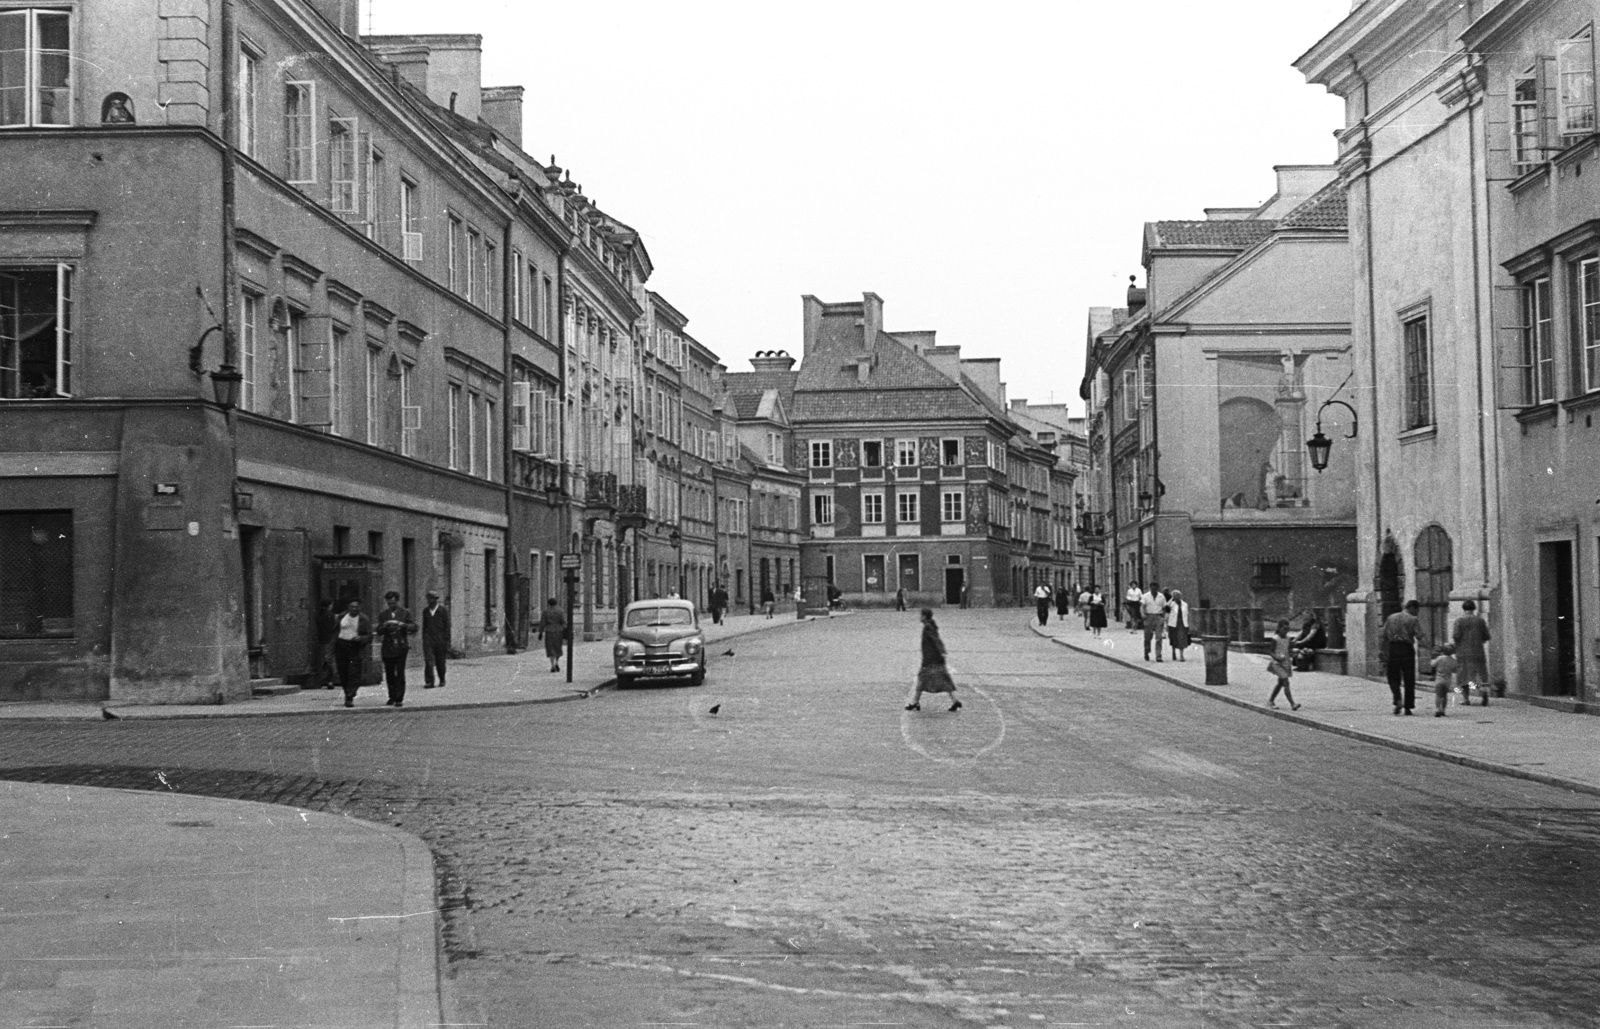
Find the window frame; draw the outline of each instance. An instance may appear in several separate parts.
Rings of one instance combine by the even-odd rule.
[[[1437,424],[1433,401],[1433,374],[1431,318],[1431,304],[1422,303],[1400,313],[1401,347],[1402,431],[1426,429]],[[1419,326],[1420,343],[1414,338],[1413,329]]]
[[[1592,28],[1587,27],[1576,35],[1555,43],[1556,82],[1555,91],[1557,133],[1565,140],[1593,134],[1598,128],[1595,89],[1595,54]]]
[[[918,442],[915,438],[896,438],[895,443],[895,450],[894,455],[896,468],[916,467],[919,465]]]
[[[284,80],[284,120],[285,179],[290,185],[301,186],[315,185],[317,181],[316,92],[316,80],[291,80]]]
[[[1555,401],[1553,321],[1551,309],[1552,278],[1546,273],[1522,284],[1523,323],[1524,399],[1529,406]]]
[[[1542,91],[1540,77],[1541,63],[1536,63],[1523,71],[1512,74],[1508,91],[1508,126],[1513,167],[1520,173],[1528,171],[1544,162],[1543,123],[1540,100]]]
[[[946,524],[961,523],[965,522],[965,490],[941,490],[941,522]]]
[[[867,490],[861,492],[861,519],[862,525],[882,525],[886,523],[885,496],[883,490]]]
[[[962,440],[958,437],[943,437],[940,441],[941,455],[941,466],[947,468],[960,467],[964,465],[962,446]],[[947,456],[946,452],[953,444],[954,462],[947,462],[943,459]]]
[[[23,108],[22,121],[0,124],[0,129],[63,128],[75,126],[74,115],[77,104],[76,76],[70,73],[73,62],[73,43],[77,35],[76,6],[29,6],[16,8],[0,8],[0,17],[20,17],[23,25],[23,52],[22,83]],[[45,87],[41,86],[42,63],[47,54],[64,56],[69,70],[65,77],[65,85],[50,89],[65,89],[65,103],[58,105],[65,110],[66,121],[46,121],[43,117],[41,100]],[[40,46],[39,20],[43,16],[56,16],[64,19],[67,27],[67,46],[65,51]]]
[[[76,332],[73,319],[76,303],[75,293],[77,265],[71,262],[36,261],[0,265],[0,273],[54,272],[55,330],[52,392],[45,396],[22,395],[23,355],[23,341],[19,335],[4,336],[4,316],[0,314],[0,400],[63,399],[73,397],[72,368],[72,343]],[[8,375],[13,381],[8,390],[5,381]],[[8,348],[12,364],[5,363]]]
[[[460,384],[451,382],[447,390],[447,468],[451,470],[459,470],[460,443],[459,422],[462,388]]]
[[[1580,387],[1575,391],[1584,394],[1600,391],[1600,255],[1593,252],[1572,262],[1573,275],[1572,306],[1574,359],[1577,366],[1572,380]]]
[[[260,66],[264,56],[258,49],[248,42],[241,39],[239,50],[239,62],[237,86],[236,137],[235,146],[245,156],[256,160],[259,155],[259,100]]]
[[[902,489],[896,491],[896,501],[895,505],[896,523],[908,525],[920,524],[921,518],[920,495],[920,489]]]
[[[832,439],[811,439],[810,444],[810,468],[817,469],[833,469]]]
[[[884,461],[883,444],[881,439],[861,439],[861,467],[881,469],[885,466]],[[875,459],[869,460],[869,447],[875,449]]]
[[[328,119],[329,137],[329,210],[348,218],[358,216],[361,194],[361,171],[358,118],[338,116],[330,110]]]
[[[241,385],[239,406],[244,411],[255,411],[258,397],[258,388],[256,380],[258,357],[258,334],[259,312],[265,295],[249,290],[241,290],[239,338]]]

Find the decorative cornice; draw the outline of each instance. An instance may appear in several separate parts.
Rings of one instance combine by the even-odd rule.
[[[282,262],[285,273],[293,275],[312,285],[324,275],[322,270],[292,254],[286,252],[282,253]]]
[[[92,227],[97,219],[97,212],[93,210],[65,209],[40,209],[36,210],[0,210],[0,231],[59,231],[63,230],[85,232]]]
[[[243,227],[235,227],[235,240],[239,246],[253,253],[264,261],[271,263],[277,256],[280,248],[270,241]]]

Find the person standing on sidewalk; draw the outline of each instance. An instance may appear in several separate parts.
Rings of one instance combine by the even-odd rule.
[[[424,663],[424,689],[445,687],[446,668],[451,636],[451,626],[450,611],[441,603],[439,592],[429,590],[426,594],[426,604],[421,621],[421,635]]]
[[[1055,592],[1055,603],[1058,620],[1064,621],[1069,613],[1071,598],[1071,593],[1065,585],[1057,585]]]
[[[1105,597],[1100,591],[1095,590],[1089,593],[1089,599],[1086,604],[1087,618],[1086,626],[1090,629],[1095,637],[1100,637],[1108,624]]]
[[[1381,640],[1385,648],[1385,661],[1387,680],[1390,686],[1395,715],[1411,715],[1414,707],[1416,670],[1416,644],[1423,638],[1417,613],[1420,606],[1416,599],[1405,602],[1404,609],[1389,616],[1382,629]]]
[[[1047,585],[1040,583],[1033,592],[1033,597],[1036,607],[1036,613],[1041,626],[1047,625],[1052,599],[1052,592]]]
[[[1165,629],[1168,601],[1161,592],[1157,583],[1153,581],[1149,585],[1149,590],[1141,596],[1140,607],[1143,617],[1144,660],[1150,661],[1153,641],[1156,662],[1162,662],[1162,645]]]
[[[1463,602],[1463,615],[1453,624],[1452,637],[1460,667],[1459,678],[1464,704],[1470,702],[1470,692],[1473,685],[1480,687],[1483,707],[1488,705],[1490,686],[1485,647],[1491,638],[1487,622],[1477,614],[1477,604],[1470,599]]]
[[[922,659],[913,694],[904,709],[910,711],[920,711],[920,696],[924,693],[949,693],[952,701],[950,712],[958,711],[963,705],[954,696],[956,688],[946,666],[946,651],[930,609],[924,608],[921,612],[922,629],[921,646]]]
[[[1290,624],[1287,619],[1279,619],[1276,635],[1273,639],[1273,655],[1268,665],[1268,671],[1277,677],[1277,681],[1269,697],[1268,706],[1276,708],[1276,698],[1281,690],[1292,710],[1298,710],[1302,706],[1294,701],[1290,687],[1290,680],[1293,674],[1292,663],[1292,642],[1289,637]]]
[[[400,593],[392,590],[385,594],[386,608],[379,613],[378,630],[381,640],[381,652],[388,695],[387,706],[402,707],[406,689],[406,664],[409,651],[409,636],[418,628],[410,612],[399,605]]]
[[[1455,683],[1458,666],[1454,644],[1444,643],[1439,646],[1439,652],[1430,663],[1435,679],[1434,683],[1436,703],[1435,717],[1444,717],[1449,695]]]
[[[566,615],[559,607],[555,598],[549,598],[546,609],[542,612],[538,628],[539,633],[544,643],[545,654],[551,663],[550,672],[560,672],[560,663],[566,631]]]
[[[1126,627],[1131,631],[1135,631],[1141,617],[1141,599],[1143,594],[1137,581],[1131,583],[1124,597],[1124,604]]]
[[[711,589],[708,596],[708,605],[714,624],[722,624],[723,613],[727,604],[727,594],[722,588],[720,583],[716,583]]]
[[[1172,655],[1176,661],[1186,661],[1185,652],[1190,643],[1189,620],[1189,607],[1182,597],[1181,591],[1173,589],[1170,593],[1166,621],[1166,628]]]
[[[1077,599],[1079,613],[1083,620],[1083,629],[1090,630],[1090,602],[1094,592],[1086,585],[1080,592]]]
[[[771,619],[774,615],[775,603],[775,596],[770,586],[762,588],[760,600],[761,606],[763,613],[767,619]]]
[[[372,634],[370,620],[361,611],[361,603],[356,600],[351,600],[344,615],[339,618],[334,644],[335,659],[345,699],[344,707],[353,707],[353,702],[360,685],[364,666],[363,656],[370,645]]]

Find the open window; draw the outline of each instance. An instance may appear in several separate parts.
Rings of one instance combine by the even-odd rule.
[[[72,122],[72,85],[71,14],[66,9],[23,8],[0,11],[0,127],[41,127],[70,126]]]
[[[72,396],[73,285],[74,269],[70,264],[0,266],[0,399],[40,399]]]

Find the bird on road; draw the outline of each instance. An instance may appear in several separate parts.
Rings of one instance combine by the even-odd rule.
[[[106,709],[102,708],[102,716],[103,720],[120,720],[120,716],[117,715]]]
[[[720,710],[720,703],[712,706],[709,710],[709,714],[714,716],[718,714]]]
[[[730,657],[735,656],[735,651],[731,648],[723,652],[722,656],[726,656]]]

